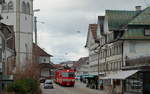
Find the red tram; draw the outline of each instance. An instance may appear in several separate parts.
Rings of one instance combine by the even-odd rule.
[[[75,82],[75,71],[71,69],[60,69],[62,70],[57,70],[55,73],[55,82],[63,86],[74,86]]]

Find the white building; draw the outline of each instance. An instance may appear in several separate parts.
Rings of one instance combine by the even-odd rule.
[[[62,65],[60,66],[67,66],[71,68],[73,67],[73,63],[76,61],[67,61],[59,63]]]
[[[51,57],[53,57],[53,56],[49,54],[37,45],[35,44],[33,44],[33,60],[34,62],[39,64],[40,72],[40,76],[39,74],[40,77],[49,78],[54,78],[54,65],[51,61]]]
[[[150,88],[145,88],[146,84],[148,86],[150,85],[148,76],[150,72],[149,67],[150,67],[150,63],[146,61],[136,62],[131,62],[131,61],[127,63],[128,60],[133,60],[138,58],[149,57],[150,55],[150,18],[149,14],[150,12],[150,7],[147,7],[147,8],[143,10],[139,10],[139,6],[138,5],[138,10],[134,11],[122,10],[106,10],[106,12],[105,16],[99,16],[98,19],[98,24],[96,30],[96,35],[97,35],[95,43],[89,40],[91,36],[88,36],[88,41],[86,46],[87,46],[89,50],[89,54],[97,50],[98,54],[98,56],[94,56],[93,58],[96,58],[97,63],[95,63],[95,68],[100,69],[96,71],[105,74],[103,75],[99,75],[99,79],[104,80],[102,81],[104,82],[99,84],[104,86],[104,90],[108,92],[108,88],[109,89],[109,93],[114,92],[112,93],[119,94],[127,94],[124,92],[135,92],[130,94],[146,94],[150,93]],[[139,88],[133,88],[137,86],[138,85],[137,84],[141,87]],[[139,82],[135,84],[131,84],[134,82]],[[90,54],[88,58],[92,57]],[[96,48],[96,43],[98,43],[97,47]],[[146,83],[141,85],[140,83]],[[92,45],[91,47],[92,43],[94,43],[93,46]],[[93,64],[93,62],[88,62]],[[99,60],[99,64],[98,65],[98,60]],[[143,75],[145,76],[141,76],[141,74]],[[99,56],[99,59],[97,57]],[[143,93],[146,92],[148,93]]]
[[[26,62],[32,61],[32,47],[33,39],[32,41],[33,31],[33,0],[5,0],[5,2],[2,6],[1,13],[3,18],[2,22],[8,25],[12,25],[15,33],[15,43],[16,59],[16,65],[18,68],[23,67],[26,65]]]
[[[97,39],[96,31],[97,29],[97,24],[90,24],[89,26],[87,38],[86,44],[86,48],[88,48],[89,52],[89,73],[92,75],[96,75],[97,74],[98,76],[98,66],[97,68],[98,64],[98,55],[95,51],[94,49],[99,45],[95,42]]]
[[[80,58],[77,62],[75,62],[73,66],[75,67],[76,71],[76,75],[80,75],[78,76],[84,75],[88,75],[89,73],[89,68],[90,70],[89,65],[89,61],[88,57],[84,57]]]

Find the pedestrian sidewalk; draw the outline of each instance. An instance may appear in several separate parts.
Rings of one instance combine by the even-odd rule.
[[[93,89],[86,87],[86,84],[79,81],[76,81],[76,85],[74,86],[86,89],[91,91],[92,93],[93,91],[93,94],[108,94],[105,92],[100,90],[94,89]],[[95,92],[96,93],[94,93],[94,92]]]

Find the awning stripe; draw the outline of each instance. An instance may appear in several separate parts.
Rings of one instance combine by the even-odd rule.
[[[121,71],[117,73],[111,74],[110,74],[107,76],[103,78],[100,79],[122,79],[122,80],[127,78],[132,75],[138,72],[138,70],[129,70],[127,71]]]

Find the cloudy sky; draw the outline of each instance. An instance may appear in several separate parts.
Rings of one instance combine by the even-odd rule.
[[[51,60],[55,63],[58,63],[62,61],[71,60],[77,60],[81,57],[86,56],[88,56],[88,52],[84,47],[86,40],[88,28],[88,24],[95,23],[97,22],[97,16],[100,15],[104,15],[106,9],[129,10],[134,10],[135,5],[140,5],[144,8],[146,7],[149,2],[148,0],[34,0],[34,9],[40,9],[41,11],[34,14],[38,17],[38,43],[42,49],[43,48],[46,51],[54,56]],[[45,23],[43,25],[42,21],[43,22]]]

